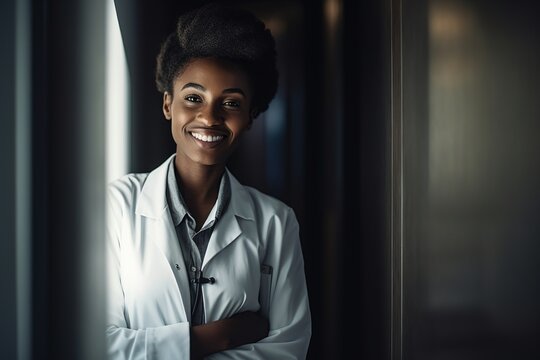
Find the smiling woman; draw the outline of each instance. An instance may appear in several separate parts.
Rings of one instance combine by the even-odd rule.
[[[166,118],[172,121],[172,133],[177,146],[176,166],[187,171],[192,162],[207,165],[213,165],[224,164],[234,149],[240,136],[249,128],[254,115],[250,107],[251,97],[251,91],[248,78],[244,71],[230,63],[222,60],[210,58],[202,58],[191,61],[177,78],[174,85],[174,93],[164,92],[163,112]]]
[[[211,4],[181,16],[176,29],[163,44],[157,60],[156,83],[163,96],[163,114],[171,123],[172,136],[176,144],[176,153],[149,174],[131,174],[111,183],[108,200],[108,311],[107,328],[108,350],[111,359],[151,358],[156,359],[195,359],[209,356],[214,359],[296,359],[305,358],[311,334],[311,321],[297,221],[293,210],[278,200],[239,183],[225,166],[239,140],[251,126],[254,119],[267,108],[276,91],[277,83],[274,39],[262,22],[246,11],[215,4]]]

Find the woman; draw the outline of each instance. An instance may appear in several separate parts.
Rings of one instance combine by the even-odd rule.
[[[211,4],[181,16],[176,29],[164,42],[157,60],[156,83],[163,96],[163,114],[171,123],[172,135],[176,143],[176,153],[155,170],[147,174],[129,174],[111,184],[109,195],[108,256],[108,314],[107,333],[109,354],[111,359],[183,359],[209,357],[215,359],[305,359],[311,333],[311,323],[297,221],[292,210],[281,202],[254,189],[241,185],[226,168],[226,162],[240,139],[258,115],[267,109],[277,87],[274,40],[262,22],[246,11]]]

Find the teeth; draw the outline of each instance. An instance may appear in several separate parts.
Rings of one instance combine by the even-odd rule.
[[[225,137],[223,136],[209,136],[200,134],[193,132],[190,134],[197,139],[206,142],[215,142],[223,139]]]

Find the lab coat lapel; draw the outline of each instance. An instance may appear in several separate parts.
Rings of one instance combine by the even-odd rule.
[[[231,197],[228,207],[214,229],[211,236],[203,262],[202,268],[204,269],[207,263],[230,244],[242,235],[243,232],[239,218],[247,220],[254,220],[254,216],[253,203],[248,192],[227,169],[227,173],[229,177],[231,189]]]
[[[136,206],[136,214],[149,218],[149,224],[155,227],[152,231],[152,239],[159,248],[168,262],[169,266],[178,286],[179,298],[182,303],[186,318],[190,321],[191,311],[185,311],[191,308],[189,283],[187,275],[187,271],[178,241],[175,228],[168,207],[166,199],[166,183],[168,167],[174,155],[153,171],[149,173],[141,191],[139,200]]]
[[[227,210],[214,229],[210,238],[205,256],[204,257],[202,268],[204,269],[207,263],[221,251],[231,243],[238,238],[242,231],[235,214]]]

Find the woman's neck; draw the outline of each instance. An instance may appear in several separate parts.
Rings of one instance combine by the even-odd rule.
[[[195,163],[188,159],[184,159],[177,155],[175,159],[175,166],[180,190],[189,212],[194,216],[197,223],[197,230],[201,227],[211,210],[217,200],[221,178],[225,169],[225,165],[214,165],[210,166]]]

